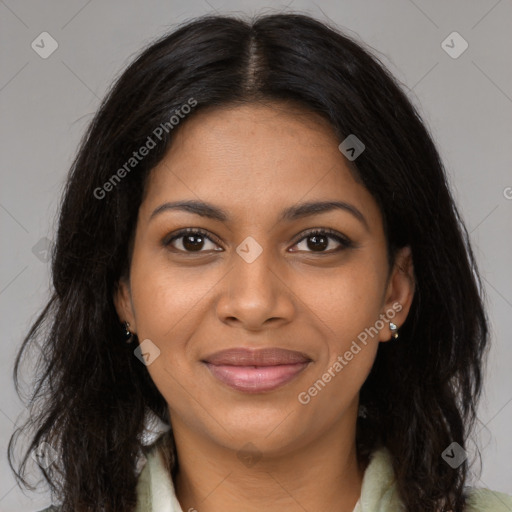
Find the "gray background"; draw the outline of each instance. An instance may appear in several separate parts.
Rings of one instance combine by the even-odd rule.
[[[93,0],[29,1],[0,0],[1,73],[0,78],[1,173],[0,212],[2,251],[0,278],[1,338],[0,399],[0,512],[37,510],[50,502],[45,493],[24,495],[16,486],[5,456],[7,441],[24,408],[15,395],[12,380],[12,363],[21,340],[48,295],[49,268],[44,256],[45,239],[54,239],[54,219],[64,181],[81,135],[112,80],[144,45],[182,21],[208,12],[249,13],[289,10],[311,14],[322,20],[330,20],[353,36],[368,44],[406,87],[433,134],[447,168],[450,182],[471,236],[487,291],[493,345],[489,360],[484,398],[479,409],[479,439],[483,457],[483,473],[471,483],[512,494],[512,440],[509,433],[512,422],[512,399],[510,319],[512,315],[512,274],[510,266],[512,247],[512,154],[510,143],[512,132],[511,0],[452,1],[390,0],[355,0],[312,2],[297,0],[285,3],[211,0],[130,2]],[[48,32],[59,43],[56,51],[44,60],[30,45],[43,32]],[[440,44],[456,30],[470,45],[458,58],[452,58]],[[448,45],[460,50],[460,40]]]

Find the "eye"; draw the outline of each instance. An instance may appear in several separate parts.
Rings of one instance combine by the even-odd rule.
[[[306,250],[310,248],[310,252],[323,253],[331,254],[347,248],[354,247],[354,243],[346,237],[330,229],[327,228],[323,229],[314,229],[307,232],[305,236],[302,237],[296,245],[300,245],[305,240]],[[341,246],[332,250],[326,251],[324,250],[333,244],[329,244],[333,240]]]
[[[329,254],[337,252],[347,248],[354,247],[354,243],[351,240],[337,232],[327,228],[309,230],[293,246],[297,246],[304,241],[307,248],[291,251],[294,252],[303,252],[308,249],[312,252]],[[222,248],[216,249],[220,244],[214,241],[205,230],[198,228],[187,228],[177,232],[169,239],[164,239],[163,244],[166,247],[171,246],[179,252],[190,253],[195,253],[206,252],[207,250],[222,251]],[[326,251],[333,241],[340,247]],[[212,245],[208,249],[208,241]]]
[[[186,228],[176,233],[169,239],[163,241],[163,245],[167,247],[171,245],[176,241],[178,242],[174,248],[181,252],[186,252],[190,253],[197,252],[206,252],[202,250],[207,242],[216,245],[216,243],[208,236],[206,231],[198,228]],[[209,249],[211,250],[218,251],[213,246]]]

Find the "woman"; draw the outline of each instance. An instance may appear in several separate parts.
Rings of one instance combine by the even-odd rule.
[[[36,430],[18,472],[21,479],[30,453],[34,453],[62,511],[192,511],[329,510],[347,512],[512,510],[512,499],[502,493],[464,488],[469,464],[464,448],[474,421],[488,339],[488,324],[479,290],[479,278],[467,233],[449,190],[440,157],[417,112],[387,70],[369,52],[333,28],[304,15],[278,14],[247,21],[219,16],[195,19],[150,46],[127,68],[107,96],[85,136],[69,176],[63,200],[52,266],[54,294],[26,338],[15,365],[15,379],[22,355],[32,341],[41,343],[43,371],[34,391],[34,402],[43,404],[24,427]],[[154,416],[169,427],[147,445],[145,425]]]

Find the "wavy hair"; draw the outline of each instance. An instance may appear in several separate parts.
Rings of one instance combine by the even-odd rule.
[[[380,344],[373,367],[359,394],[365,414],[358,418],[356,440],[358,455],[365,458],[380,445],[391,451],[400,496],[408,512],[464,509],[468,461],[454,471],[440,456],[453,441],[465,447],[475,420],[488,341],[488,319],[484,307],[483,290],[466,229],[452,197],[443,164],[427,127],[397,80],[371,51],[333,26],[302,14],[258,15],[249,20],[234,16],[205,16],[187,21],[143,49],[113,83],[84,135],[68,175],[59,211],[58,227],[51,262],[52,288],[49,300],[24,339],[15,361],[14,378],[18,395],[20,366],[34,342],[41,348],[30,396],[30,418],[10,437],[9,462],[20,484],[29,487],[26,477],[28,456],[44,441],[59,454],[54,463],[41,471],[64,512],[133,511],[136,503],[136,459],[143,446],[142,435],[148,410],[169,424],[167,403],[125,341],[112,298],[120,278],[129,274],[135,226],[149,171],[164,157],[176,132],[188,119],[171,129],[168,119],[193,97],[197,103],[187,118],[198,115],[201,110],[258,101],[289,102],[327,118],[340,141],[354,133],[367,147],[352,165],[358,178],[377,201],[383,216],[390,267],[397,249],[411,246],[416,281],[414,299],[398,340]],[[156,147],[105,194],[97,192],[159,126],[166,126]],[[18,466],[14,468],[14,449],[21,433],[33,432]]]

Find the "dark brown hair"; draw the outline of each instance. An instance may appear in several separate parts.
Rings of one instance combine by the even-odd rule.
[[[371,52],[330,25],[297,13],[258,16],[250,21],[228,16],[206,16],[188,22],[144,49],[115,82],[89,126],[70,171],[62,201],[52,265],[53,294],[28,333],[16,360],[14,375],[18,392],[20,363],[30,344],[38,342],[42,351],[30,404],[34,407],[29,421],[14,433],[9,444],[9,462],[19,432],[35,431],[16,476],[25,484],[26,463],[32,451],[45,440],[60,456],[42,472],[64,512],[132,511],[136,500],[134,463],[141,446],[145,411],[150,410],[169,424],[167,404],[152,381],[147,370],[133,355],[133,346],[125,344],[112,298],[120,277],[129,273],[133,234],[148,172],[163,158],[177,130],[203,109],[260,101],[293,102],[328,119],[340,141],[354,133],[367,147],[354,163],[359,178],[378,203],[384,219],[390,265],[398,248],[411,246],[417,287],[411,309],[396,341],[379,345],[376,361],[359,397],[366,414],[357,421],[357,450],[362,458],[382,444],[391,451],[400,494],[408,512],[430,512],[444,506],[462,512],[465,501],[464,488],[468,462],[453,470],[440,456],[454,440],[464,448],[475,417],[489,328],[481,294],[481,284],[466,230],[451,195],[443,166],[429,132],[398,82]],[[167,127],[154,149],[104,194],[97,192],[162,123]],[[197,103],[187,118],[171,129],[168,119],[193,97]]]

